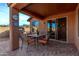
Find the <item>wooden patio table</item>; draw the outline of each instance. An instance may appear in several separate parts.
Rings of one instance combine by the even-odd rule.
[[[38,34],[40,35],[34,34],[30,34],[26,36],[34,38],[36,39],[34,39],[36,44],[35,43],[37,49],[38,46],[38,42],[39,38],[43,36],[45,34],[42,35]]]

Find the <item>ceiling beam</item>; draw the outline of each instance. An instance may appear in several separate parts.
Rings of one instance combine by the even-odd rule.
[[[18,3],[18,5],[14,7],[20,10],[24,8],[25,7],[29,6],[31,4],[29,3]]]
[[[23,9],[28,7],[33,4],[31,3],[27,3],[29,4],[22,8]]]
[[[21,12],[27,15],[37,18],[41,20],[45,18],[45,17],[35,13],[25,9],[24,8]]]

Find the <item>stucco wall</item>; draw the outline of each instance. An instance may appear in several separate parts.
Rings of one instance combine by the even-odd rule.
[[[75,11],[70,12],[66,13],[55,15],[53,15],[48,17],[42,21],[41,19],[40,22],[41,22],[40,27],[40,31],[42,29],[43,30],[47,30],[47,23],[46,25],[47,20],[51,20],[49,19],[54,20],[57,18],[67,17],[67,21],[68,31],[68,43],[74,43],[75,36],[74,38],[75,34],[74,35],[75,31],[75,13],[76,15]],[[34,20],[39,20],[39,19],[32,18],[31,22]]]
[[[79,41],[78,30],[78,25],[79,27],[78,22],[79,18],[78,20],[78,15],[79,3],[76,9],[76,19],[75,17],[76,21],[75,29],[76,27],[75,34],[76,32],[75,37],[75,42],[76,46],[78,49],[79,51]]]
[[[45,26],[44,21],[43,21],[40,19],[36,18],[32,18],[30,21],[30,25],[32,26],[32,22],[32,21],[37,20],[40,22],[39,29],[39,30],[46,29]],[[31,31],[32,29],[32,28],[31,26]]]
[[[10,7],[10,46],[11,50],[15,50],[15,49],[19,48],[19,31],[17,26],[14,26],[14,23],[15,19],[13,19],[14,14],[15,15],[18,15],[19,16],[18,12],[20,12],[14,8]],[[17,22],[18,25],[19,23],[19,19],[18,17],[16,22]]]
[[[45,20],[49,20],[47,19],[51,20],[50,19],[52,20],[55,20],[57,18],[67,17],[67,33],[68,39],[68,43],[74,43],[74,39],[75,27],[75,11],[70,12],[66,13],[56,15],[50,16]],[[52,18],[52,19],[51,19],[51,18]]]

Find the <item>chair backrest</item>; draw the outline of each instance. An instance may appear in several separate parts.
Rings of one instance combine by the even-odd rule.
[[[46,31],[44,30],[40,30],[39,33],[41,35],[46,35]]]
[[[23,33],[25,32],[24,28],[19,28],[19,34],[22,40],[24,40],[26,38],[26,34]]]
[[[45,37],[47,40],[49,36],[45,30],[44,29],[39,31],[40,35],[45,35]]]

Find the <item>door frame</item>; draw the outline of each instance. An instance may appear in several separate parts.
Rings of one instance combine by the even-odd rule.
[[[68,43],[69,42],[68,37],[68,16],[62,16],[64,17],[53,18],[48,20],[55,20],[56,22],[56,19],[62,18],[66,18],[66,41],[64,41],[53,39],[49,39],[51,40],[63,43]],[[54,36],[58,38],[58,33],[56,30],[57,37],[56,35]],[[46,22],[46,27],[47,25],[47,23],[48,19]],[[56,27],[58,25],[57,23]],[[48,31],[48,26],[47,29]],[[55,29],[57,30],[57,28]]]

